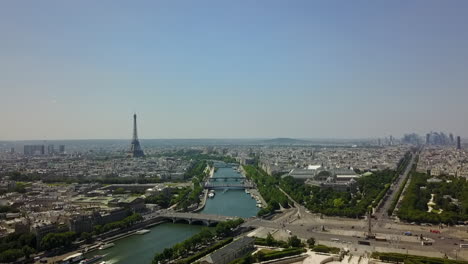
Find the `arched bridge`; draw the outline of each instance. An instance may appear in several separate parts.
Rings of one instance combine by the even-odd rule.
[[[214,183],[210,182],[206,182],[204,186],[205,189],[250,189],[254,188],[254,185],[251,183],[247,181],[242,183],[240,182],[236,183],[224,182],[216,182]]]
[[[215,225],[216,224],[223,221],[232,220],[237,218],[239,217],[230,217],[217,215],[190,213],[168,212],[166,213],[160,214],[159,217],[169,220],[170,220],[174,223],[179,223],[184,222],[190,224],[203,224],[207,226]]]
[[[244,177],[211,177],[207,180],[211,182],[221,181],[225,180],[223,181],[243,181],[247,179]]]

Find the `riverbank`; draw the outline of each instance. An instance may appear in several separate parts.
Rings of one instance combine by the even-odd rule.
[[[251,194],[256,196],[261,202],[263,208],[267,207],[268,205],[265,200],[260,193],[256,188],[252,189],[249,190],[249,191]],[[241,164],[240,167],[240,173],[243,177],[247,179],[246,173],[243,166]],[[255,184],[253,185],[255,186]]]
[[[204,209],[208,196],[208,190],[206,189],[204,189],[203,193],[203,197],[200,203],[196,209],[190,212],[192,212],[197,213]],[[209,180],[207,179],[212,178],[215,172],[215,167],[213,166],[214,167],[207,166],[207,168],[205,169],[209,170],[208,178],[203,180]]]
[[[257,189],[250,189],[249,191],[256,199],[260,200],[261,203],[263,208],[267,207],[267,203],[266,202]]]
[[[209,193],[207,189],[204,189],[203,193],[204,191],[203,197],[198,207],[194,210],[191,212],[195,213],[199,212],[205,208],[206,203],[208,196]]]
[[[203,229],[208,227],[200,225],[190,225],[180,223],[176,224],[168,222],[169,223],[163,223],[150,229],[150,232],[142,235],[135,235],[127,237],[115,242],[115,246],[104,250],[100,250],[86,255],[87,259],[97,254],[102,255],[107,255],[102,259],[109,264],[119,263],[117,264],[147,264],[151,262],[155,254],[160,253],[166,248],[171,247],[178,243],[180,243],[198,233]]]
[[[131,230],[121,232],[109,237],[104,238],[99,241],[100,237],[96,237],[96,242],[89,244],[85,244],[81,245],[78,249],[71,251],[61,255],[45,258],[41,258],[47,260],[47,263],[58,263],[67,257],[77,253],[89,254],[99,249],[99,246],[103,244],[115,242],[122,239],[132,236],[139,230],[146,228],[151,228],[164,223],[169,222],[164,220],[165,221],[160,221],[153,223],[148,223],[145,225],[138,225],[142,223],[140,223],[134,226],[129,228]],[[38,260],[34,263],[40,263]],[[147,221],[150,222],[152,221]]]

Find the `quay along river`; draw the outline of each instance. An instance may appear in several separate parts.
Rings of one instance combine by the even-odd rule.
[[[197,225],[164,223],[151,228],[149,233],[142,235],[133,235],[113,242],[116,246],[103,250],[99,250],[89,253],[87,257],[95,255],[106,255],[103,259],[109,264],[117,263],[126,264],[150,264],[155,254],[161,252],[166,248],[170,247],[177,243],[181,242],[199,232],[205,226]],[[208,198],[204,209],[199,213],[206,214],[214,214],[226,216],[241,217],[245,218],[255,216],[259,209],[256,205],[256,201],[248,194],[244,190],[224,189],[215,190],[215,196],[212,198]],[[235,169],[227,164],[221,163],[215,163],[217,170],[213,176],[214,178],[221,177],[217,181],[237,183],[242,175]]]

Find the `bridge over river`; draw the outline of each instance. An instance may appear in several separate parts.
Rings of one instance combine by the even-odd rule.
[[[204,188],[207,189],[251,189],[255,187],[252,183],[248,181],[242,182],[213,182],[207,181],[206,183],[205,181]]]
[[[172,212],[165,212],[167,213],[158,214],[157,217],[165,219],[170,220],[174,223],[178,223],[185,222],[191,224],[203,224],[209,226],[216,224],[223,221],[232,220],[240,217],[232,217],[217,215],[204,214],[194,213]]]
[[[209,180],[208,181],[212,182],[221,181],[229,181],[227,180],[232,181],[244,181],[247,179],[244,177],[211,177],[207,179]]]
[[[255,187],[253,183],[244,177],[212,177],[208,178],[204,185],[205,190],[206,189],[250,189]]]

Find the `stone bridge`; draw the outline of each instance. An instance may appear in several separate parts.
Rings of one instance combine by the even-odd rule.
[[[214,182],[217,181],[222,181],[220,180],[229,181],[227,180],[234,181],[243,181],[247,179],[244,177],[211,177],[207,179],[209,180],[208,181]]]
[[[168,212],[158,215],[158,216],[164,219],[170,220],[174,223],[178,223],[199,224],[203,224],[207,226],[211,226],[216,224],[219,222],[236,219],[239,217],[230,217],[217,215],[190,213]]]
[[[255,187],[253,184],[247,181],[243,182],[237,182],[233,183],[227,182],[211,182],[207,181],[206,183],[205,181],[204,188],[207,189],[251,189]]]

